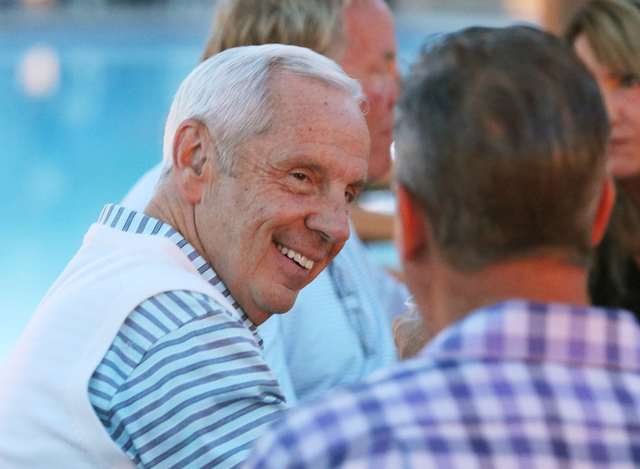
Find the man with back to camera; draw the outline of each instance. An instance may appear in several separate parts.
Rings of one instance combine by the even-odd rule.
[[[265,359],[276,376],[289,404],[316,396],[335,386],[361,378],[376,370],[397,363],[397,354],[390,326],[392,319],[405,310],[404,302],[408,295],[406,288],[387,273],[372,257],[353,231],[343,250],[325,271],[300,293],[290,315],[273,317],[259,328],[265,343]],[[308,47],[327,56],[341,65],[347,74],[358,79],[367,98],[365,116],[371,137],[371,154],[368,172],[368,182],[379,180],[389,171],[391,164],[390,151],[393,135],[393,108],[399,91],[394,24],[390,10],[383,0],[220,0],[217,6],[216,14],[203,55],[203,60],[231,47],[270,42],[279,42]],[[130,208],[144,209],[160,172],[159,167],[144,177],[125,198],[122,204]]]
[[[261,355],[261,340],[255,328],[274,313],[284,313],[292,307],[298,292],[332,260],[349,236],[348,208],[366,178],[370,144],[367,127],[359,106],[364,98],[359,84],[328,59],[305,48],[275,45],[231,49],[201,64],[185,79],[174,99],[165,129],[166,176],[144,213],[109,204],[87,234],[82,247],[39,306],[15,349],[0,370],[0,467],[22,469],[47,468],[60,464],[66,469],[154,467],[219,468],[235,467],[244,459],[252,442],[285,405],[281,390]],[[297,252],[293,259],[284,254],[288,250]]]
[[[374,467],[381,468],[489,467],[494,468],[535,467],[581,467],[638,468],[640,462],[640,330],[631,312],[588,306],[587,271],[593,251],[603,234],[614,199],[613,183],[606,172],[606,150],[609,132],[606,112],[596,82],[566,43],[543,32],[522,26],[502,29],[474,28],[446,36],[422,56],[405,85],[396,126],[396,181],[399,217],[398,244],[405,275],[427,328],[435,336],[415,358],[287,412],[258,441],[244,468],[282,468]]]

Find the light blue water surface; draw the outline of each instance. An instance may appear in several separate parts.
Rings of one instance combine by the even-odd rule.
[[[124,27],[98,21],[30,26],[24,23],[0,28],[0,233],[0,364],[6,359],[40,300],[80,246],[90,224],[95,222],[104,204],[119,201],[138,178],[161,158],[163,127],[175,90],[197,62],[209,28],[207,17],[179,28],[175,22],[130,22]],[[397,23],[401,66],[404,72],[415,57],[424,38],[434,33],[449,31],[471,24],[505,24],[508,19],[491,17],[430,16],[422,20],[412,15]],[[16,80],[16,73],[26,52],[36,45],[45,45],[56,51],[60,60],[60,87],[53,96],[38,99],[28,96]]]

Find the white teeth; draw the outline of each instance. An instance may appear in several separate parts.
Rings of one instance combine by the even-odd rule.
[[[307,269],[311,269],[315,262],[298,253],[288,248],[283,246],[276,242],[276,246],[278,250],[288,257],[292,259],[296,262],[301,266]]]

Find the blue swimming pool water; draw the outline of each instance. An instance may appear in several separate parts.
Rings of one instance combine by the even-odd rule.
[[[38,303],[78,248],[89,225],[95,221],[105,203],[118,202],[140,175],[160,159],[164,120],[177,87],[197,62],[210,24],[207,17],[187,22],[168,19],[149,21],[143,13],[138,22],[128,19],[125,25],[93,18],[86,21],[19,21],[17,25],[6,18],[0,18],[0,178],[0,306],[0,364],[5,360]],[[60,66],[59,90],[51,96],[37,99],[26,94],[16,78],[21,62],[30,49],[44,45],[58,55]],[[415,16],[399,23],[398,35],[403,69],[411,62],[424,38],[430,34],[477,23],[477,19],[456,17],[430,18],[420,22]],[[494,24],[508,21],[502,18],[483,18],[480,22]]]

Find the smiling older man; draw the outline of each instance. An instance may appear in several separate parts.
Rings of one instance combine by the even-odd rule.
[[[259,327],[264,343],[263,354],[289,404],[314,398],[334,387],[354,381],[397,362],[398,354],[393,340],[391,320],[407,309],[404,303],[409,295],[407,288],[386,272],[367,250],[356,232],[364,226],[368,227],[364,236],[376,235],[390,226],[388,217],[361,210],[357,203],[349,215],[355,229],[339,255],[312,283],[301,291],[290,314],[277,316]],[[219,0],[216,4],[216,12],[202,60],[232,47],[277,43],[307,47],[336,61],[348,75],[358,80],[366,97],[366,119],[371,139],[367,183],[380,183],[391,166],[390,148],[393,128],[393,110],[399,90],[394,19],[391,11],[384,0]],[[140,179],[121,202],[124,207],[143,211],[151,200],[162,169],[162,161]],[[171,159],[171,154],[164,154],[164,161]]]
[[[272,314],[290,310],[300,289],[318,275],[340,250],[349,235],[348,208],[366,176],[370,144],[366,122],[359,108],[363,97],[360,86],[331,61],[309,50],[291,46],[270,45],[231,49],[201,64],[187,78],[177,92],[166,126],[165,150],[172,155],[160,188],[143,214],[109,204],[85,237],[84,244],[42,302],[13,353],[0,371],[0,467],[22,469],[62,465],[66,468],[193,467],[233,467],[243,460],[253,441],[285,405],[278,383],[264,362],[256,327]]]

